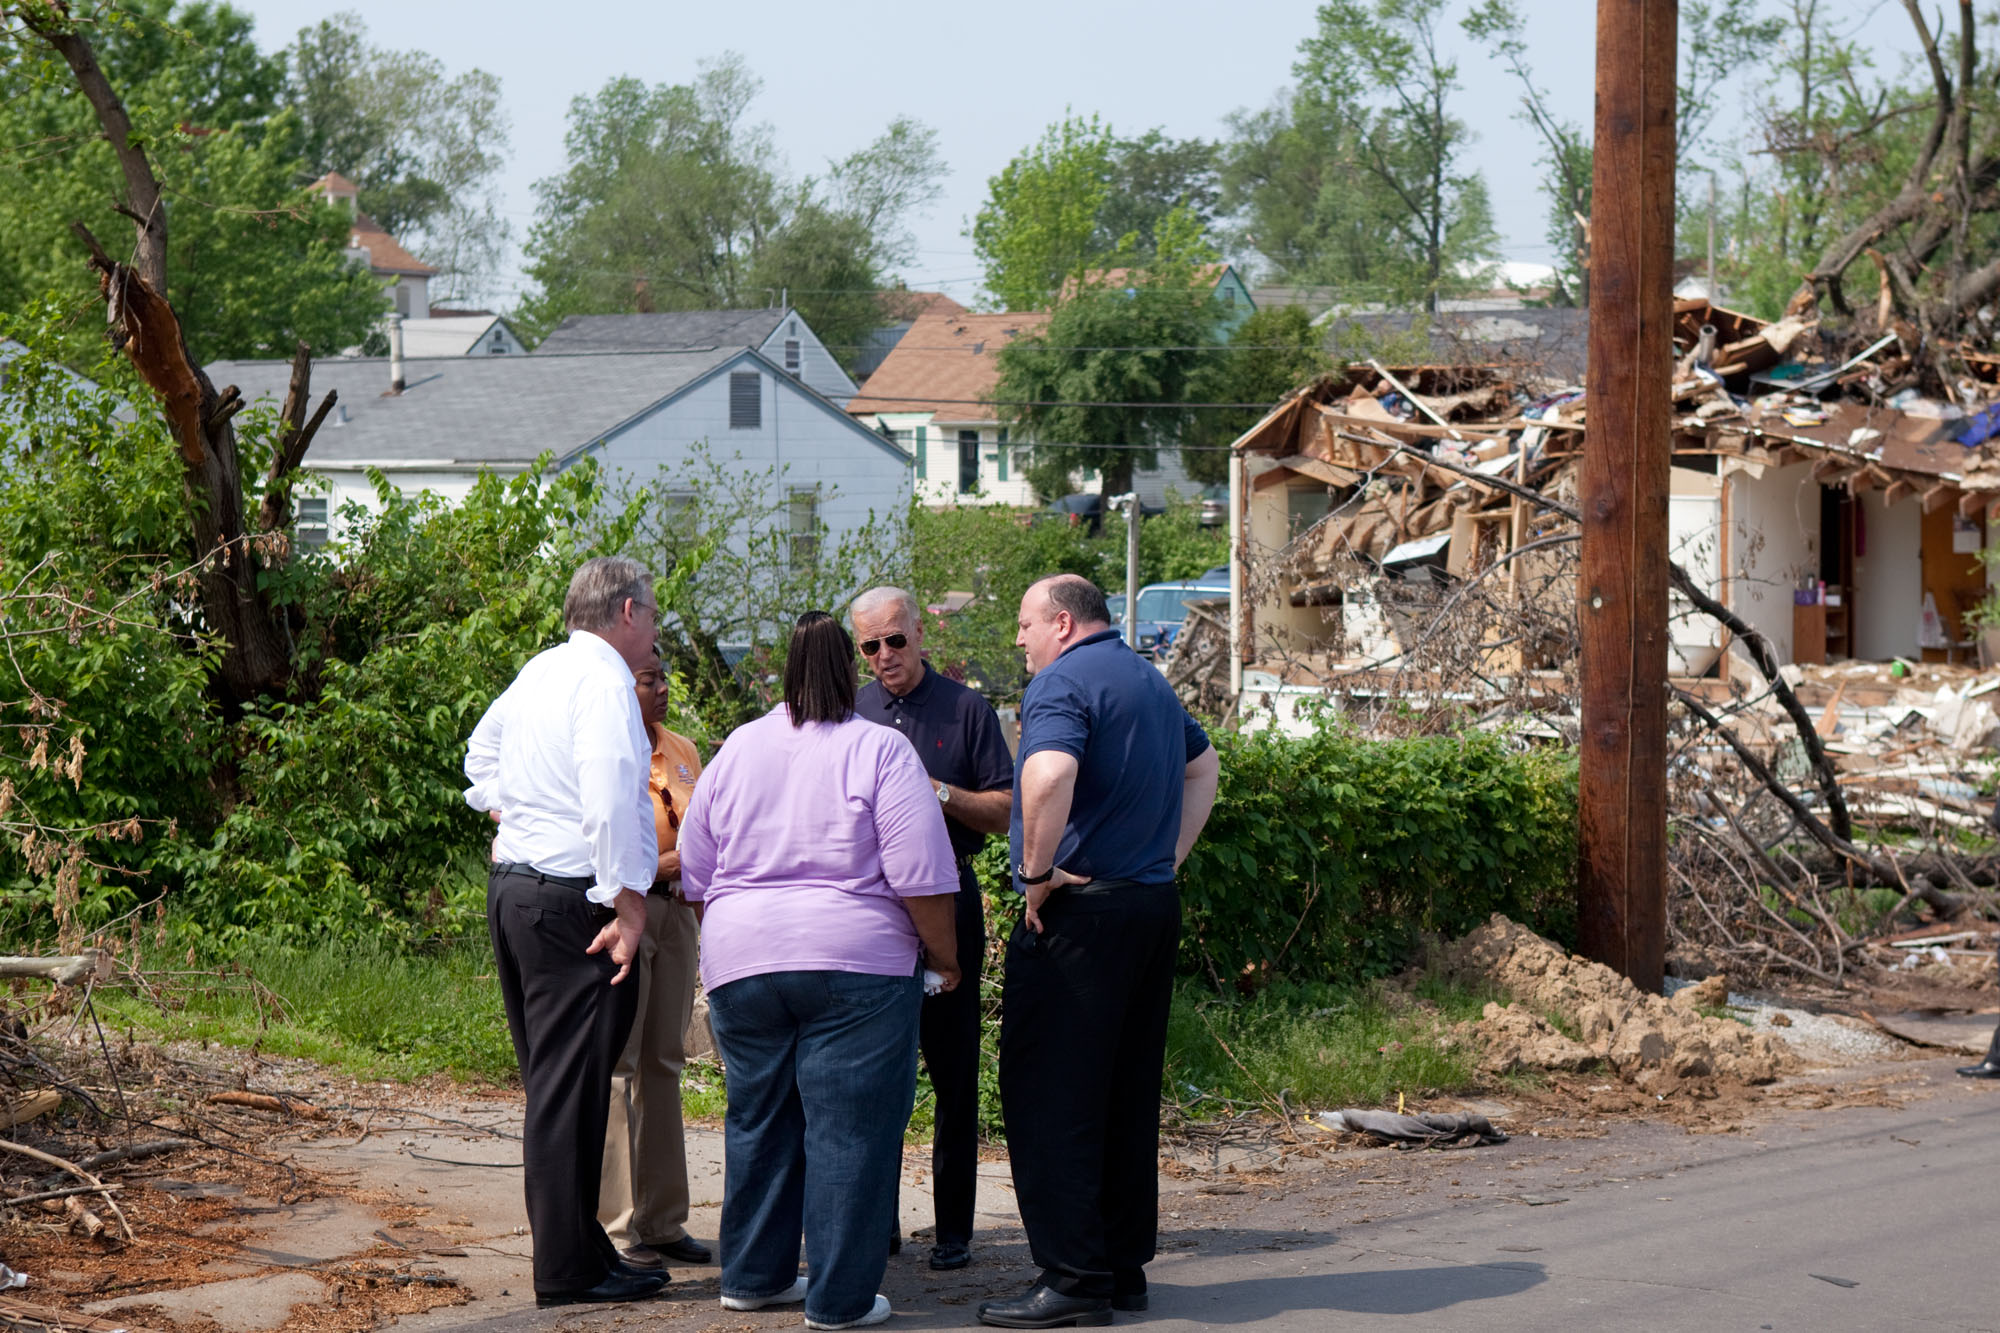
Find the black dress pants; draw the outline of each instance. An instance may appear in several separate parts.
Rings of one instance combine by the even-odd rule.
[[[532,875],[494,872],[489,881],[487,912],[502,997],[527,1096],[523,1146],[526,1205],[533,1242],[533,1286],[539,1295],[586,1290],[604,1280],[618,1262],[617,1251],[597,1220],[600,1174],[613,1071],[632,1026],[638,987],[634,976],[614,987],[607,983],[616,970],[607,951],[586,955],[586,947],[615,913],[588,901],[581,889],[544,883]]]
[[[963,869],[955,906],[956,951],[962,978],[956,990],[923,999],[918,1042],[935,1094],[932,1175],[937,1243],[971,1241],[978,1161],[982,1004],[980,986],[985,947],[985,922],[982,898],[970,868]]]
[[[1045,929],[1038,936],[1022,921],[1006,951],[1000,1060],[1000,1086],[1017,1200],[1041,1281],[1069,1295],[1110,1297],[1116,1275],[1130,1279],[1156,1254],[1160,1093],[1180,920],[1176,886],[1104,882],[1057,891],[1039,912]]]

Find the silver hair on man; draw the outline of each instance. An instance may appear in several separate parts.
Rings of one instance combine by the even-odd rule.
[[[915,627],[919,620],[919,606],[913,594],[901,588],[890,585],[882,585],[864,591],[852,600],[849,610],[850,624],[856,615],[867,615],[879,610],[894,606],[910,626]]]
[[[578,568],[569,586],[564,603],[565,626],[568,631],[597,631],[614,625],[627,599],[650,605],[652,595],[650,575],[639,562],[625,557],[595,557]]]

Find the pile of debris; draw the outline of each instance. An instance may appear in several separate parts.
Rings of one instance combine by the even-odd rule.
[[[1600,1067],[1654,1094],[1711,1092],[1717,1080],[1746,1084],[1771,1083],[1795,1062],[1781,1041],[1729,1019],[1705,1015],[1701,1009],[1719,1007],[1727,1001],[1727,982],[1719,975],[1668,999],[1644,994],[1610,968],[1564,953],[1558,946],[1498,913],[1489,922],[1446,949],[1440,961],[1447,975],[1496,987],[1513,999],[1506,1007],[1489,1003],[1480,1021],[1463,1026],[1459,1036],[1479,1048],[1481,1073],[1494,1076],[1522,1070],[1578,1071]],[[1576,1034],[1569,1036],[1549,1018],[1553,1015]]]

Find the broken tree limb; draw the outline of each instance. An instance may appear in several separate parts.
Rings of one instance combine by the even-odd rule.
[[[1689,710],[1725,741],[1754,776],[1785,805],[1814,839],[1834,854],[1865,869],[1884,884],[1899,885],[1910,891],[1908,880],[1894,859],[1872,855],[1835,834],[1735,733],[1692,692],[1670,684],[1669,690]]]
[[[101,1194],[120,1225],[127,1240],[134,1239],[134,1233],[105,1182],[76,1164],[60,1157],[4,1139],[0,1139],[0,1151],[27,1157],[65,1171],[95,1187],[92,1192]]]
[[[324,1119],[327,1113],[299,1099],[245,1091],[226,1091],[213,1094],[206,1099],[210,1104],[231,1106],[268,1111],[280,1114],[295,1114],[311,1119]]]
[[[106,1167],[200,1146],[194,1139],[172,1138],[126,1145],[82,1158],[79,1165],[86,1170],[97,1171]]]
[[[77,955],[40,957],[0,955],[0,977],[37,977],[49,979],[61,985],[108,981],[112,975],[112,959],[108,952],[96,949],[87,949]]]
[[[1774,650],[1764,635],[1699,586],[1678,562],[1668,561],[1670,581],[1700,611],[1716,620],[1741,641],[1798,733],[1820,791],[1828,806],[1828,820],[1832,832],[1844,842],[1852,838],[1852,819],[1839,784],[1837,773],[1812,719],[1782,675]],[[1431,456],[1409,446],[1335,432],[1344,438],[1409,453],[1439,468],[1502,490],[1579,523],[1582,517],[1576,508],[1503,478],[1481,474]]]

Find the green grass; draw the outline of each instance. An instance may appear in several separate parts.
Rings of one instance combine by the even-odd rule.
[[[304,948],[252,940],[231,959],[205,959],[164,986],[159,1005],[136,989],[100,992],[105,1022],[164,1040],[187,1040],[256,1048],[273,1055],[306,1058],[363,1078],[407,1080],[442,1072],[459,1079],[503,1082],[516,1077],[516,1062],[507,1031],[489,945],[478,937],[430,952],[408,952],[369,942]]]
[[[253,940],[235,958],[203,960],[161,992],[162,1005],[133,988],[99,992],[105,1025],[155,1039],[197,1041],[307,1059],[366,1080],[408,1080],[444,1073],[461,1080],[508,1083],[518,1078],[487,943],[477,938],[432,951],[413,952],[367,943],[304,948]],[[1167,1080],[1170,1098],[1196,1117],[1226,1112],[1229,1102],[1262,1104],[1282,1090],[1293,1106],[1316,1109],[1393,1104],[1398,1093],[1418,1097],[1473,1088],[1473,1055],[1438,1043],[1439,1026],[1477,1017],[1485,1003],[1505,997],[1424,976],[1403,988],[1380,983],[1356,988],[1280,983],[1250,998],[1219,997],[1197,983],[1185,983],[1175,996],[1168,1035]],[[684,1113],[690,1118],[719,1119],[727,1106],[723,1077],[712,1063],[691,1064],[683,1088]],[[1002,1136],[997,1074],[996,1021],[987,1023],[981,1085],[981,1129],[996,1141]],[[911,1137],[927,1141],[934,1101],[921,1074]]]
[[[1215,1098],[1262,1103],[1282,1092],[1290,1105],[1318,1110],[1393,1104],[1399,1092],[1414,1098],[1474,1087],[1473,1053],[1441,1047],[1437,1025],[1476,1017],[1494,993],[1462,989],[1428,977],[1406,992],[1382,984],[1350,989],[1311,984],[1277,984],[1248,999],[1225,999],[1189,985],[1177,995],[1168,1035],[1167,1081],[1175,1099],[1197,1116],[1221,1109]]]

